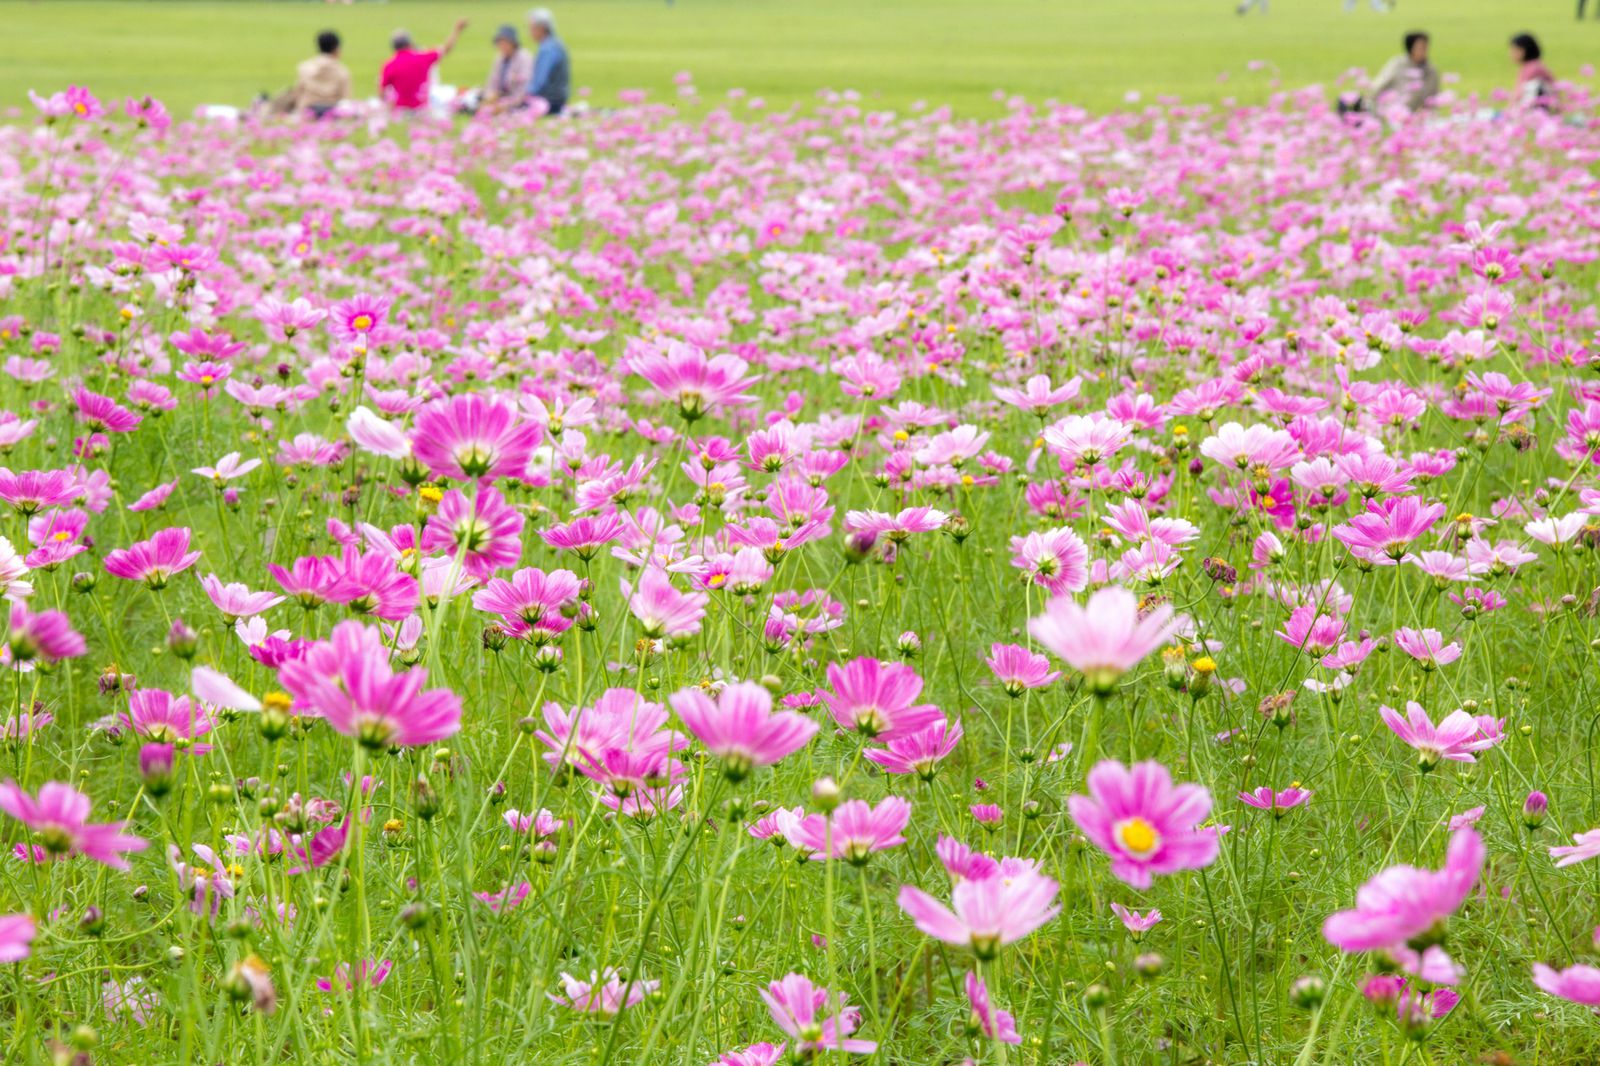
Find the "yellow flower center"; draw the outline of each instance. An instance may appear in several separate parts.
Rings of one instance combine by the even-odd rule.
[[[365,331],[371,329],[373,324],[373,320],[371,316],[367,314],[360,314],[354,318],[351,324],[353,329],[357,331]]]
[[[1158,849],[1161,843],[1161,836],[1152,825],[1142,817],[1135,816],[1118,823],[1114,830],[1115,836],[1124,849],[1136,857],[1143,858],[1150,856]]]

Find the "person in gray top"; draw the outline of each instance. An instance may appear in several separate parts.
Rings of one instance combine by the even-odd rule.
[[[525,105],[534,67],[534,54],[521,46],[516,28],[504,24],[494,33],[493,42],[496,52],[484,89],[483,100],[486,107],[499,110],[518,108]]]
[[[1381,108],[1392,99],[1399,102],[1412,112],[1425,108],[1440,89],[1440,75],[1429,61],[1430,37],[1424,32],[1408,32],[1403,39],[1404,53],[1391,59],[1379,73],[1371,89],[1370,100],[1372,109]]]

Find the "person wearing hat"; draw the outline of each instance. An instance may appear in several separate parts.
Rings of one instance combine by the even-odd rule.
[[[534,68],[534,54],[521,46],[518,33],[512,25],[501,25],[492,38],[497,55],[490,69],[483,95],[483,107],[494,110],[507,110],[525,106]]]
[[[396,30],[390,39],[394,55],[383,68],[380,78],[380,90],[384,98],[397,110],[403,112],[414,112],[426,108],[428,101],[428,88],[433,69],[441,59],[451,52],[468,23],[466,18],[459,19],[446,39],[437,49],[419,50],[415,47],[412,37],[406,30]]]

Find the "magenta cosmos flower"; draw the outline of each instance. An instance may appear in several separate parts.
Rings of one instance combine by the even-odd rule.
[[[972,1018],[979,1032],[988,1038],[1006,1044],[1021,1044],[1021,1038],[1016,1028],[1013,1016],[1008,1012],[995,1006],[990,999],[986,984],[976,973],[968,972],[965,981],[965,990],[971,1008]]]
[[[523,420],[515,404],[496,398],[474,393],[435,401],[422,407],[417,413],[411,436],[414,457],[434,476],[464,480],[490,480],[500,477],[520,478],[527,473],[531,456],[543,433],[539,424]]]
[[[471,500],[458,490],[447,491],[424,529],[421,544],[425,551],[445,551],[469,575],[480,580],[488,579],[497,569],[513,566],[519,560],[522,550],[521,534],[525,523],[523,516],[492,487],[484,487]]]
[[[1444,867],[1436,871],[1398,864],[1381,872],[1357,890],[1355,908],[1329,915],[1322,928],[1327,941],[1347,952],[1384,951],[1412,972],[1426,965],[1437,983],[1453,969],[1437,946],[1428,946],[1420,958],[1410,943],[1425,934],[1433,938],[1467,897],[1477,883],[1487,852],[1477,830],[1465,827],[1452,833]]]
[[[970,948],[979,959],[988,960],[996,957],[1001,947],[1027,936],[1058,914],[1057,883],[1028,866],[1016,865],[1006,874],[997,869],[988,877],[960,880],[951,890],[951,905],[947,907],[931,895],[911,885],[902,886],[897,903],[922,932],[943,942]]]
[[[843,993],[831,993],[798,973],[792,973],[772,983],[760,994],[775,1024],[795,1041],[794,1051],[802,1061],[810,1061],[819,1050],[834,1050],[857,1054],[870,1054],[878,1048],[875,1042],[849,1038],[860,1024],[860,1008],[847,1005],[847,996]]]
[[[1091,842],[1111,856],[1111,873],[1134,888],[1149,888],[1154,875],[1206,867],[1218,856],[1217,830],[1196,828],[1211,812],[1212,799],[1207,789],[1197,784],[1174,784],[1167,769],[1157,761],[1143,761],[1130,768],[1112,759],[1097,764],[1087,776],[1088,796],[1075,795],[1068,798],[1069,814]]]
[[[923,680],[912,668],[903,664],[887,664],[873,658],[858,658],[845,665],[829,664],[826,673],[832,691],[822,690],[821,695],[835,721],[843,728],[855,730],[869,737],[885,741],[920,732],[944,718],[938,707],[915,703],[923,688]]]
[[[88,648],[84,637],[73,629],[67,614],[52,610],[34,612],[19,604],[12,604],[9,614],[9,651],[14,662],[36,662],[46,667],[52,666],[61,660],[83,656]]]
[[[130,868],[122,854],[144,850],[148,845],[147,840],[124,834],[126,822],[92,824],[87,821],[92,806],[90,798],[62,782],[46,782],[35,797],[25,792],[12,780],[0,784],[0,810],[20,821],[36,834],[41,845],[51,855],[82,855],[119,870]]]
[[[653,639],[687,637],[699,632],[710,597],[706,592],[682,592],[674,586],[665,570],[652,565],[643,571],[636,586],[624,579],[619,579],[621,591],[630,611],[639,622],[646,637]]]
[[[114,576],[130,580],[142,581],[153,590],[164,588],[172,575],[188,569],[200,558],[200,551],[189,552],[191,531],[185,527],[171,527],[159,531],[148,540],[139,542],[126,549],[113,550],[107,554],[104,563],[106,570]]]
[[[1044,614],[1029,620],[1028,631],[1045,648],[1082,673],[1091,690],[1101,695],[1113,692],[1119,679],[1150,653],[1168,641],[1185,622],[1174,618],[1172,608],[1162,603],[1141,617],[1137,598],[1130,591],[1117,585],[1097,590],[1084,607],[1069,596],[1059,596],[1047,603]]]
[[[389,653],[380,631],[353,619],[336,625],[329,640],[315,642],[301,658],[283,664],[278,679],[293,696],[296,710],[324,718],[333,729],[372,748],[429,744],[456,734],[460,724],[461,700],[447,688],[423,690],[428,671],[416,667],[396,675],[390,664]]]
[[[37,933],[33,918],[27,914],[0,915],[0,963],[11,963],[20,961],[30,955],[32,941]]]
[[[936,776],[939,764],[954,751],[964,733],[961,723],[940,718],[927,728],[915,733],[898,736],[888,741],[885,748],[868,748],[864,753],[865,758],[893,774],[915,774],[925,781],[930,781]]]
[[[985,662],[1008,696],[1016,699],[1029,689],[1045,687],[1060,677],[1060,673],[1051,669],[1047,658],[1019,645],[994,643]]]
[[[795,711],[772,712],[772,696],[762,685],[751,682],[739,682],[726,686],[715,700],[698,688],[686,688],[672,695],[668,701],[686,726],[710,751],[721,759],[725,773],[732,780],[742,780],[754,767],[771,765],[805,746],[820,729],[816,722]]]
[[[1238,799],[1246,805],[1258,809],[1271,811],[1275,817],[1281,818],[1289,811],[1307,802],[1312,795],[1311,791],[1296,787],[1276,791],[1269,787],[1263,786],[1249,792],[1239,792]]]

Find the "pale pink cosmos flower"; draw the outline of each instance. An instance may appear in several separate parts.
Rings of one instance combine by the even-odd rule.
[[[1461,644],[1454,642],[1446,643],[1443,635],[1436,629],[1401,628],[1394,632],[1395,645],[1414,659],[1423,670],[1428,671],[1458,660],[1462,652]]]
[[[875,808],[862,800],[850,800],[842,804],[830,815],[814,814],[792,822],[780,819],[790,844],[803,852],[819,857],[843,859],[855,866],[864,865],[873,854],[905,843],[903,832],[909,822],[911,806],[906,800],[893,795],[885,797]]]
[[[991,645],[990,653],[985,662],[1007,695],[1014,698],[1020,697],[1026,690],[1045,687],[1060,677],[1060,672],[1052,670],[1046,657],[1019,645],[996,643]]]
[[[193,468],[191,472],[219,483],[243,477],[261,465],[261,460],[257,458],[243,460],[240,452],[231,452],[223,456],[214,466],[202,466]]]
[[[1154,875],[1204,868],[1216,859],[1219,847],[1217,830],[1196,828],[1211,812],[1212,799],[1206,787],[1195,784],[1174,784],[1167,769],[1156,761],[1143,761],[1130,768],[1114,760],[1103,760],[1087,774],[1088,794],[1068,797],[1069,814],[1088,839],[1111,858],[1111,873],[1134,888],[1149,888]]]
[[[1600,828],[1596,828],[1574,835],[1574,844],[1570,845],[1551,847],[1549,851],[1551,857],[1557,860],[1555,864],[1558,868],[1574,865],[1600,855]],[[1600,930],[1597,930],[1597,943],[1600,943]]]
[[[939,529],[948,518],[946,513],[929,507],[919,506],[904,509],[894,515],[875,511],[852,511],[847,514],[845,524],[847,530],[855,534],[883,536],[895,543],[904,542],[911,534],[929,532]]]
[[[1026,579],[1056,595],[1081,591],[1088,583],[1089,551],[1082,538],[1070,528],[1065,527],[1042,532],[1035,531],[1023,536],[1014,536],[1010,539],[1011,565],[1022,571]]]
[[[216,608],[222,613],[225,624],[231,626],[240,619],[256,616],[283,602],[286,597],[270,592],[253,592],[243,583],[225,583],[215,573],[201,576],[200,584]]]
[[[710,597],[706,592],[682,592],[675,587],[666,571],[655,565],[643,570],[636,587],[626,579],[619,579],[622,595],[627,601],[630,612],[640,623],[645,636],[653,639],[687,637],[699,632]]]
[[[1238,800],[1251,807],[1272,812],[1275,817],[1281,818],[1289,811],[1307,802],[1313,794],[1308,790],[1296,787],[1276,791],[1269,787],[1263,786],[1252,791],[1238,793]]]
[[[964,730],[959,720],[951,722],[941,718],[925,729],[915,733],[897,736],[889,740],[885,748],[867,748],[863,756],[892,774],[915,774],[925,781],[931,781],[936,775],[940,763],[953,752],[963,736]]]
[[[1055,903],[1058,887],[1057,882],[1030,869],[1019,869],[1011,876],[996,875],[974,880],[962,880],[953,886],[948,907],[924,891],[910,885],[902,886],[897,902],[922,932],[946,943],[970,948],[981,960],[995,959],[1001,947],[1027,936],[1054,917],[1060,908]]]
[[[625,979],[617,968],[608,967],[601,972],[591,972],[587,980],[581,980],[565,972],[560,973],[563,995],[547,994],[552,1001],[582,1013],[598,1014],[603,1017],[612,1017],[627,1007],[635,1006],[659,987],[659,981],[646,979]]]
[[[1100,694],[1110,694],[1121,677],[1176,634],[1187,620],[1174,617],[1171,607],[1162,603],[1141,618],[1137,597],[1118,585],[1097,590],[1083,607],[1069,596],[1057,596],[1046,605],[1044,614],[1029,620],[1028,631],[1045,648],[1082,673],[1091,689]]]

